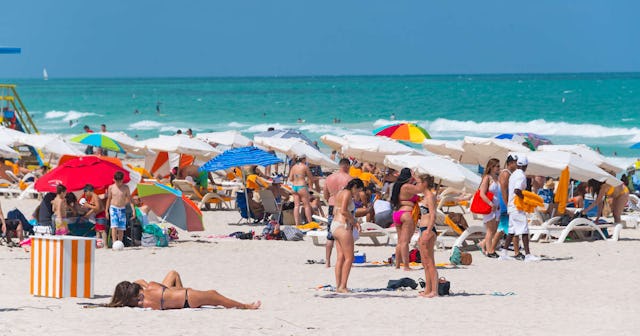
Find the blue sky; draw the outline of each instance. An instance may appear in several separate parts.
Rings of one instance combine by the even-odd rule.
[[[253,76],[475,73],[586,72],[640,71],[640,19],[640,1],[539,0],[395,1],[382,0],[340,1],[272,0],[191,0],[187,1],[139,0],[82,1],[78,0],[22,0],[2,3],[3,15],[0,21],[0,45],[23,47],[22,55],[0,55],[0,78],[39,77],[45,65],[51,77],[94,77]]]

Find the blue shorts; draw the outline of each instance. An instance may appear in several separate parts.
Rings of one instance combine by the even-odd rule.
[[[114,206],[110,206],[109,208],[110,222],[111,228],[115,228],[115,229],[123,231],[126,230],[126,224],[127,220],[126,213],[126,209],[124,208],[119,208]]]
[[[509,226],[509,216],[507,212],[502,212],[500,215],[500,217],[499,224],[497,229],[498,231],[502,231],[504,234],[508,234]]]

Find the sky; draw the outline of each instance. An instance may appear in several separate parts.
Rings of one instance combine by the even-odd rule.
[[[385,0],[323,0],[237,0],[229,1],[207,0],[170,1],[160,0],[120,0],[98,1],[74,0],[22,0],[2,3],[3,15],[0,21],[0,46],[22,47],[22,55],[0,55],[0,78],[28,78],[41,76],[45,66],[51,78],[80,77],[148,77],[378,75],[584,72],[640,72],[640,1],[626,0],[446,0],[391,1]]]

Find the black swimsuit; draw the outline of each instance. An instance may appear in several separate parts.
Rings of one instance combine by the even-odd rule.
[[[429,214],[429,208],[425,206],[421,205],[420,204],[420,209],[421,215],[424,215]],[[422,226],[424,227],[419,227],[420,233],[421,234],[429,228],[426,226]],[[437,232],[435,228],[435,226],[433,226],[432,229],[433,233],[437,234]]]
[[[167,288],[163,286],[162,289],[160,304],[160,309],[163,310],[164,310],[164,293]],[[185,289],[185,299],[184,303],[183,308],[190,308],[190,306],[188,300],[188,289]]]

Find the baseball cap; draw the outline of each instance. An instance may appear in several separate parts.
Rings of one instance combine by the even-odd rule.
[[[528,165],[528,161],[527,157],[523,155],[524,156],[517,157],[517,166],[526,166]]]
[[[282,182],[282,178],[278,176],[279,177],[274,177],[272,181],[272,183],[277,183],[281,184]]]
[[[508,155],[507,160],[506,158],[506,163],[508,163],[512,162],[517,161],[517,156],[515,155]]]

